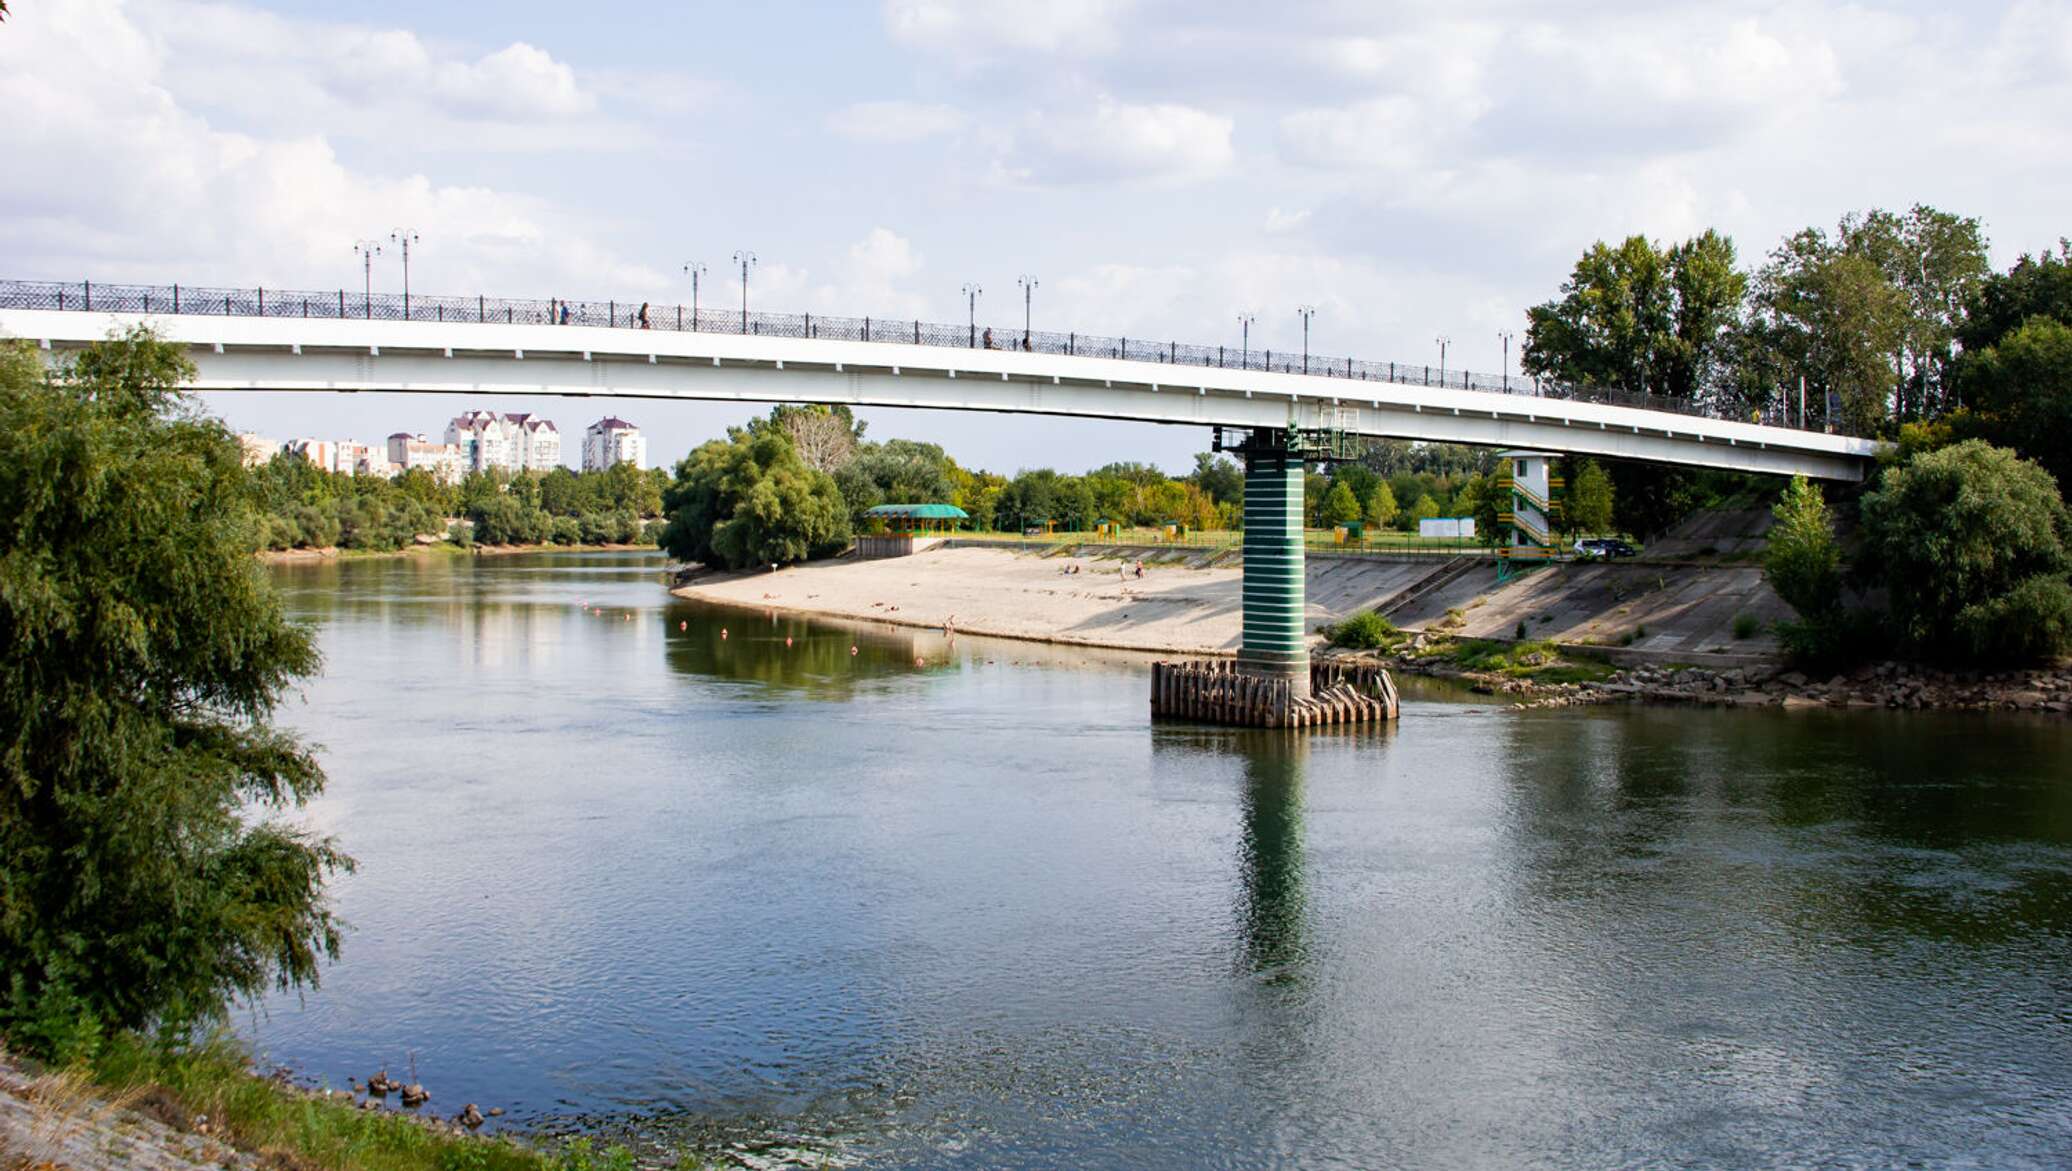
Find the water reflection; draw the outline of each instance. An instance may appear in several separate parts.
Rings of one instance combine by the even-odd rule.
[[[317,993],[273,999],[250,1027],[272,1057],[337,1083],[414,1054],[438,1101],[505,1105],[507,1121],[716,1136],[762,1158],[772,1135],[817,1134],[873,1166],[1382,1166],[1907,1164],[2062,1165],[2072,1148],[2072,991],[2072,747],[2062,722],[1669,711],[1526,712],[1438,697],[1412,682],[1401,728],[1294,736],[1149,723],[1142,657],[940,636],[939,632],[701,610],[663,592],[658,558],[619,554],[369,562],[283,569],[292,612],[320,624],[327,670],[288,717],[327,749],[332,788],[310,813],[363,862],[335,891],[354,934]]]
[[[1245,896],[1241,919],[1249,966],[1256,972],[1283,975],[1302,959],[1306,942],[1304,918],[1302,783],[1309,742],[1307,735],[1273,732],[1245,738],[1240,863]]]

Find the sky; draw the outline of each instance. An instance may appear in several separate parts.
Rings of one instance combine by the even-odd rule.
[[[1235,344],[1244,312],[1258,347],[1299,345],[1298,305],[1313,305],[1316,352],[1427,363],[1496,372],[1528,306],[1551,298],[1585,247],[1635,233],[1670,242],[1717,227],[1752,267],[1787,233],[1872,207],[1932,206],[1984,219],[1998,266],[2072,233],[2072,0],[1961,3],[1701,0],[1335,0],[1267,5],[1210,0],[899,0],[848,4],[362,3],[15,0],[0,50],[0,277],[332,289],[361,283],[353,242],[413,228],[411,288],[426,293],[688,302],[687,261],[707,264],[706,298],[739,298],[728,257],[752,249],[751,308],[961,321],[964,283],[981,285],[980,320],[1019,328],[1018,276],[1033,276],[1036,328]],[[373,439],[397,430],[436,432],[465,406],[542,411],[571,436],[603,412],[637,422],[664,463],[742,419],[740,407],[640,401],[219,394],[209,401],[233,426],[270,435]],[[1208,439],[1191,427],[877,410],[869,435],[938,441],[968,467],[1082,470],[1120,459],[1184,469]],[[401,288],[394,249],[375,262],[375,288]]]

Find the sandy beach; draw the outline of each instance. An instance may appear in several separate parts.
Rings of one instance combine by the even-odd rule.
[[[707,576],[675,590],[679,596],[727,604],[940,629],[948,625],[957,632],[1078,645],[1203,655],[1234,654],[1241,636],[1241,571],[1235,567],[1205,569],[1147,562],[1143,578],[1118,574],[1119,561],[1081,556],[1044,556],[997,549],[959,547],[932,549],[912,556],[865,561],[837,560],[796,565],[776,572]],[[1312,626],[1375,603],[1430,566],[1317,561],[1311,568],[1309,612]]]

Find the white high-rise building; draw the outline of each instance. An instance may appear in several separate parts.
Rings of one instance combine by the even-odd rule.
[[[646,442],[636,426],[616,417],[605,417],[588,427],[583,437],[582,468],[586,471],[604,470],[618,463],[630,463],[637,469],[645,468]]]
[[[560,436],[552,422],[531,414],[498,414],[484,410],[472,410],[452,419],[446,427],[445,441],[459,452],[463,468],[468,471],[505,470],[548,470],[561,463]]]
[[[562,464],[561,438],[555,425],[552,421],[528,413],[505,416],[505,421],[515,427],[516,468],[544,472]]]

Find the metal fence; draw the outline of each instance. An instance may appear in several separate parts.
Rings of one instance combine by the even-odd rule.
[[[0,281],[0,308],[396,321],[557,324],[1009,350],[1191,366],[1303,374],[1323,378],[1482,391],[1603,404],[1788,427],[1798,425],[1781,409],[1752,416],[1743,408],[1725,409],[1703,401],[1602,387],[1563,384],[1526,376],[1494,376],[1417,364],[1365,360],[1286,351],[1181,343],[1177,341],[998,328],[972,323],[960,326],[902,318],[773,313],[646,302],[437,296],[182,286],[111,285],[82,282]],[[1809,429],[1824,429],[1824,419],[1807,421]]]

